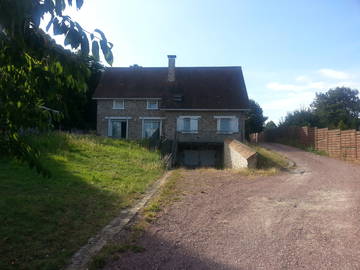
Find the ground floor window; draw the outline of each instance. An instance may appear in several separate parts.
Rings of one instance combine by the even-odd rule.
[[[122,139],[126,139],[127,138],[128,130],[128,120],[122,119],[109,119],[108,122],[109,123],[108,130],[108,136],[110,137]]]
[[[143,132],[142,137],[145,138],[149,138],[155,136],[160,137],[161,129],[161,120],[153,119],[143,119]]]

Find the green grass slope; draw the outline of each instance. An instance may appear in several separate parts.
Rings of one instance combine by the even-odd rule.
[[[41,148],[43,164],[52,172],[52,178],[48,179],[39,176],[34,170],[30,170],[26,165],[0,157],[0,269],[58,269],[63,267],[68,261],[72,254],[87,242],[88,238],[94,235],[123,209],[128,206],[145,191],[147,187],[163,173],[163,167],[160,155],[156,152],[151,152],[136,143],[92,136],[83,136],[58,133],[49,134],[31,138],[32,142]]]

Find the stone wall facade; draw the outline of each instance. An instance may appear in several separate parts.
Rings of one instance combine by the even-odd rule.
[[[198,133],[185,133],[177,132],[177,140],[181,142],[223,142],[227,138],[236,139],[240,141],[244,141],[245,121],[245,117],[243,113],[239,112],[231,112],[201,111],[165,111],[167,125],[165,129],[165,136],[170,139],[173,139],[175,135],[177,126],[177,117],[182,116],[199,116],[198,125]],[[221,134],[217,132],[217,119],[213,118],[216,116],[234,116],[238,118],[239,122],[239,132],[231,134]]]
[[[109,99],[110,100],[97,100],[97,134],[103,136],[108,136],[108,128],[109,122],[108,117],[129,117],[128,124],[128,139],[135,140],[142,138],[142,120],[138,117],[163,117],[163,112],[159,110],[147,110],[147,100],[124,100],[124,109],[113,109],[113,100]]]
[[[172,140],[176,135],[179,142],[222,142],[227,138],[235,139],[240,141],[244,141],[245,127],[245,116],[243,112],[235,111],[230,112],[214,111],[176,111],[154,110],[147,110],[147,102],[145,99],[131,100],[124,100],[124,109],[113,109],[113,100],[109,99],[103,100],[97,100],[97,134],[103,136],[108,136],[109,117],[124,117],[128,118],[128,134],[127,138],[133,140],[137,140],[142,138],[142,118],[152,117],[157,118],[161,118],[162,123],[161,134],[160,135]],[[239,124],[239,131],[231,134],[219,134],[217,131],[217,119],[213,116],[234,116],[238,118]],[[177,132],[177,118],[180,116],[199,116],[198,125],[198,131],[196,134],[192,133],[185,133]],[[159,108],[161,105],[159,99]]]
[[[256,168],[257,164],[257,153],[249,147],[244,144],[243,144],[236,140],[226,139],[224,142],[224,167],[227,168],[235,169],[248,168]]]

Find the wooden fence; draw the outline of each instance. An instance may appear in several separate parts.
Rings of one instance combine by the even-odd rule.
[[[254,143],[265,142],[275,142],[293,145],[294,144],[299,144],[305,147],[312,147],[317,150],[326,152],[331,157],[343,159],[349,161],[360,161],[360,131],[352,130],[341,130],[337,129],[331,130],[327,128],[305,127],[282,127],[278,128],[272,129],[259,133],[250,134],[250,141]]]

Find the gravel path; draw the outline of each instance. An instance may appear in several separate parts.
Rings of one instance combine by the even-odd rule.
[[[166,209],[163,215],[148,229],[143,238],[138,243],[147,249],[143,253],[125,253],[116,261],[111,262],[105,269],[360,269],[360,166],[338,160],[316,155],[283,145],[271,144],[265,145],[285,155],[297,164],[297,170],[293,173],[282,173],[276,176],[268,177],[248,178],[229,171],[203,170],[193,170],[185,171],[180,185],[185,194],[182,199]]]

